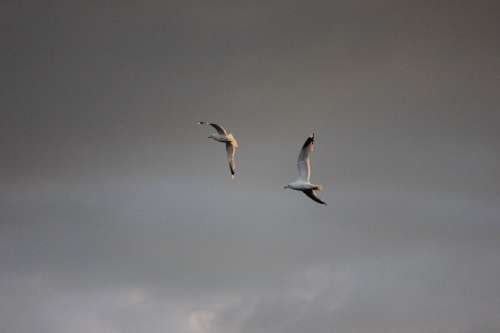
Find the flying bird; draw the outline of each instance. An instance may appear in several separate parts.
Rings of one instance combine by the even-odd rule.
[[[314,148],[314,142],[315,136],[313,132],[312,135],[308,137],[303,145],[298,157],[297,166],[299,174],[298,178],[294,181],[284,186],[284,189],[290,189],[294,190],[301,191],[310,198],[316,202],[324,205],[328,205],[318,197],[317,193],[322,190],[322,186],[320,185],[310,183],[311,169],[310,155]]]
[[[236,139],[233,134],[228,132],[225,128],[217,124],[203,121],[199,121],[198,124],[201,125],[209,125],[213,127],[217,131],[218,132],[207,137],[219,142],[225,143],[227,156],[231,176],[234,180],[235,174],[235,163],[234,159],[236,151],[238,147],[238,143]]]

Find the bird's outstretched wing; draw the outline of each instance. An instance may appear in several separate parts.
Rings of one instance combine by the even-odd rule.
[[[235,163],[234,158],[236,150],[236,148],[232,143],[228,142],[227,144],[226,142],[226,147],[227,157],[232,178],[236,177],[235,176]]]
[[[303,193],[316,202],[321,203],[319,204],[328,205],[318,197],[316,191],[311,189],[309,190],[304,190]]]
[[[309,137],[307,138],[303,145],[298,157],[297,164],[298,171],[299,173],[299,177],[301,180],[309,182],[311,174],[310,154],[314,148],[314,133]]]
[[[217,124],[203,121],[199,121],[198,124],[203,125],[209,125],[216,129],[217,133],[221,135],[226,135],[228,134],[225,128]]]

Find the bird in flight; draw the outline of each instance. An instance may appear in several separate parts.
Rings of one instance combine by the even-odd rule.
[[[310,155],[314,148],[314,141],[315,137],[313,132],[312,135],[308,137],[303,145],[298,157],[297,166],[299,174],[298,178],[294,181],[284,186],[284,189],[290,189],[294,190],[301,191],[310,198],[316,202],[324,205],[328,205],[318,197],[317,193],[322,190],[322,186],[320,185],[310,183],[311,170]]]
[[[238,143],[236,139],[233,134],[228,132],[225,128],[217,124],[203,121],[199,121],[198,124],[201,125],[209,125],[213,127],[217,131],[218,132],[207,137],[219,142],[225,143],[228,163],[232,178],[234,179],[235,175],[235,163],[234,159],[236,151],[238,147]]]

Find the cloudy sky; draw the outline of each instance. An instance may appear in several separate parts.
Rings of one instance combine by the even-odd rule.
[[[301,333],[308,332],[433,333],[500,332],[500,38],[500,7],[497,1],[419,1],[415,0],[341,1],[39,1],[7,0],[0,3],[0,111],[0,331],[22,333],[133,333],[138,332],[207,333]],[[312,180],[325,186],[321,196],[330,205],[321,207],[299,193],[282,190],[296,175],[295,162],[299,147],[313,129],[317,134]],[[195,124],[199,119],[223,123],[240,141],[237,179],[230,180],[223,147],[207,140],[210,130]]]

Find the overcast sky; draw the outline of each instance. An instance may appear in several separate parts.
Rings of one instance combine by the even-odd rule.
[[[491,333],[500,331],[500,12],[498,1],[419,1],[415,0],[343,1],[6,1],[0,2],[0,111],[0,331],[22,333],[132,333],[139,332],[208,333],[329,333],[333,332],[408,333]],[[300,193],[282,190],[297,174],[295,162],[300,146],[313,130],[317,136],[311,181],[325,186],[321,196],[329,205],[323,208]],[[230,179],[223,146],[207,139],[211,129],[195,125],[200,119],[222,123],[238,137],[237,178]]]

